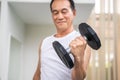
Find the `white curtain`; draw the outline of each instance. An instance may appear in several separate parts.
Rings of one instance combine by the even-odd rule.
[[[87,80],[119,80],[118,77],[118,73],[119,75],[118,70],[119,70],[118,67],[117,62],[118,64],[118,56],[120,51],[118,52],[119,48],[118,50],[118,35],[120,32],[118,31],[120,24],[119,14],[119,10],[118,5],[119,7],[118,0],[95,0],[95,7],[90,17],[87,22],[91,25],[91,26],[96,32],[100,38],[101,42],[102,45],[100,49],[96,51],[94,50],[92,50],[92,56],[89,67],[88,66]]]

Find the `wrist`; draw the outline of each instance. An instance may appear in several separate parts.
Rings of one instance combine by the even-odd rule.
[[[74,65],[75,67],[79,67],[82,66],[83,68],[84,61],[81,57],[77,56],[75,57],[74,58]]]
[[[84,59],[83,57],[78,56],[74,56],[74,61],[77,62],[83,63]]]

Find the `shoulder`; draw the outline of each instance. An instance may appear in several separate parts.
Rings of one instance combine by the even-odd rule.
[[[42,43],[50,41],[54,38],[53,37],[52,35],[44,38]]]
[[[51,44],[54,40],[54,39],[53,35],[46,37],[42,40],[41,47],[45,47],[49,45],[51,45]]]

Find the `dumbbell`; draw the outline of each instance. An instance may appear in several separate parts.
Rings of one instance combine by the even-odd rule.
[[[83,23],[79,24],[79,28],[78,26],[79,31],[82,36],[83,37],[84,37],[87,42],[88,45],[93,49],[97,50],[101,47],[101,43],[99,38],[94,30],[86,23]],[[70,52],[70,48],[69,48],[66,50],[58,41],[54,41],[53,43],[53,47],[59,57],[66,66],[71,69],[74,65],[72,60],[69,54]]]

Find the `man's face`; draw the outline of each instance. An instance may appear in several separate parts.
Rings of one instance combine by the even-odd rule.
[[[68,29],[73,26],[72,22],[73,22],[74,17],[76,13],[76,11],[71,9],[70,4],[71,3],[67,0],[55,0],[52,5],[52,16],[55,26],[56,24],[57,31],[64,31]]]

